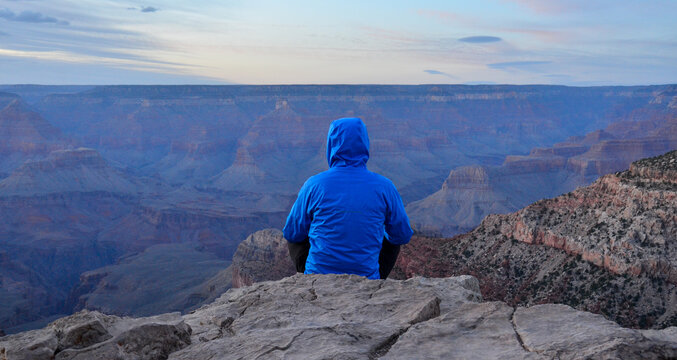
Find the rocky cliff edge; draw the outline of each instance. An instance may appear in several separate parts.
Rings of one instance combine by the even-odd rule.
[[[182,317],[175,313],[140,319],[122,318],[85,311],[60,319],[41,329],[0,338],[0,359],[307,359],[408,359],[425,357],[431,359],[470,358],[536,359],[613,358],[629,359],[672,358],[677,356],[677,327],[658,330],[636,330],[624,328],[597,315],[554,304],[513,308],[501,302],[482,302],[478,281],[470,276],[443,278],[414,278],[407,280],[369,280],[355,275],[296,275],[277,281],[265,282],[227,291],[214,302]]]

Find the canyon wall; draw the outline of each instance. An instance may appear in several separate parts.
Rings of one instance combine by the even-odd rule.
[[[646,105],[619,116],[619,121],[613,123],[604,129],[591,132],[583,136],[575,136],[549,147],[535,147],[526,155],[508,155],[500,166],[492,165],[474,165],[472,170],[462,167],[451,171],[441,189],[421,200],[410,203],[407,209],[413,224],[420,233],[433,236],[452,236],[472,230],[486,215],[509,213],[538,200],[560,195],[589,184],[603,175],[626,169],[633,161],[661,154],[677,148],[677,90],[671,87],[657,93]]]
[[[501,300],[514,305],[529,305],[554,302],[567,304],[580,309],[602,313],[626,326],[661,327],[677,325],[677,212],[677,177],[673,176],[677,167],[677,150],[661,156],[634,162],[628,170],[604,176],[591,185],[557,197],[539,201],[513,214],[488,216],[471,232],[451,238],[414,237],[410,245],[404,246],[394,272],[395,277],[426,276],[449,276],[455,274],[472,274],[480,280],[483,295],[488,299]]]

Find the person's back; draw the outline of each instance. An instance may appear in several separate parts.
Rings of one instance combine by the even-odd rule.
[[[305,265],[305,273],[311,274],[342,273],[356,274],[375,279],[379,279],[379,255],[385,233],[391,243],[397,245],[408,243],[412,233],[400,196],[391,181],[382,176],[367,170],[366,163],[369,157],[369,143],[366,128],[359,118],[347,118],[334,121],[330,127],[327,143],[327,159],[330,169],[306,180],[289,215],[283,233],[288,242],[297,243],[310,239],[310,249]]]

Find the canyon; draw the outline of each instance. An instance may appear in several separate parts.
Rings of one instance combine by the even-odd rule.
[[[286,265],[261,271],[262,264],[284,260],[278,254],[284,243],[266,244],[257,230],[281,227],[298,190],[307,177],[327,168],[324,147],[329,122],[343,116],[359,116],[366,122],[371,138],[369,169],[390,177],[401,193],[420,235],[441,235],[472,230],[488,213],[509,213],[542,198],[556,196],[592,182],[600,175],[626,168],[634,160],[675,149],[675,86],[573,88],[560,86],[370,86],[134,86],[46,87],[25,85],[0,87],[0,236],[0,303],[0,328],[9,333],[41,327],[56,317],[86,308],[118,315],[146,316],[173,311],[190,311],[214,300],[228,288],[293,274]],[[645,313],[648,327],[660,323]]]
[[[635,110],[605,128],[588,133],[583,136],[574,136],[551,147],[538,147],[531,149],[528,155],[507,155],[501,165],[474,165],[456,168],[450,171],[440,190],[422,199],[408,204],[407,211],[418,232],[428,235],[449,237],[470,231],[487,215],[511,212],[538,200],[556,196],[586,185],[603,175],[626,169],[632,161],[661,154],[677,148],[677,91],[671,90],[662,93],[651,100],[647,106]]]

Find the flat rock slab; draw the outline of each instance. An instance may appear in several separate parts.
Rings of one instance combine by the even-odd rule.
[[[546,358],[530,352],[522,347],[516,334],[511,319],[515,309],[502,302],[490,302],[486,303],[469,303],[463,304],[435,319],[412,326],[397,342],[383,359],[415,359],[423,357],[427,359],[537,359]]]
[[[355,275],[296,275],[276,282],[266,282],[243,288],[230,290],[214,303],[185,316],[186,321],[193,329],[193,345],[170,355],[170,359],[203,359],[212,358],[253,359],[257,358],[276,359],[357,359],[376,358],[387,353],[394,342],[413,325],[439,316],[442,303],[454,304],[481,301],[478,282],[470,276],[441,279],[416,278],[405,281],[383,280],[369,280]]]
[[[514,315],[514,322],[516,330],[526,349],[533,352],[544,355],[549,358],[566,359],[579,359],[583,358],[600,359],[660,359],[677,358],[677,339],[674,328],[669,328],[661,330],[644,331],[624,328],[614,322],[607,320],[601,315],[576,310],[568,306],[559,304],[545,304],[526,308],[517,308]]]

